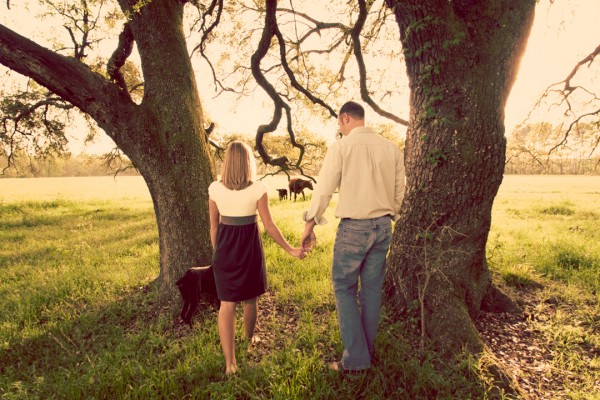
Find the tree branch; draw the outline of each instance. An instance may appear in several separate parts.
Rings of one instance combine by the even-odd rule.
[[[552,153],[558,148],[566,143],[569,136],[574,126],[575,126],[583,119],[587,117],[600,115],[600,109],[599,109],[583,114],[579,116],[573,121],[569,125],[560,143],[559,143],[554,146],[549,150],[548,155]],[[590,154],[591,155],[595,149],[595,147]]]
[[[64,133],[65,123],[52,120],[49,115],[51,109],[71,110],[74,106],[58,98],[48,94],[36,93],[24,93],[20,95],[5,97],[0,108],[0,114],[5,114],[0,120],[0,144],[3,154],[7,159],[7,164],[4,170],[15,167],[15,153],[26,148],[35,148],[37,153],[45,153],[51,150],[59,152],[64,151],[67,143]],[[39,130],[40,135],[36,134]]]
[[[124,24],[123,29],[119,36],[118,45],[107,63],[107,72],[110,78],[117,83],[122,90],[131,98],[124,78],[120,71],[120,69],[125,63],[127,59],[132,53],[134,41],[133,33],[131,31],[129,23],[128,22]]]
[[[565,115],[577,115],[572,106],[571,100],[571,96],[578,90],[588,94],[596,101],[600,100],[597,93],[591,92],[585,88],[578,85],[572,85],[571,81],[583,66],[587,64],[588,68],[600,54],[600,44],[592,52],[578,62],[564,80],[555,83],[547,87],[545,91],[535,104],[534,109],[540,106],[543,100],[549,97],[550,93],[555,93],[560,97],[560,101],[556,105],[566,104],[566,108]],[[565,144],[573,128],[584,118],[600,115],[600,109],[582,113],[573,120],[569,125],[561,141],[550,149],[548,156],[561,146]],[[530,118],[532,109],[526,118]],[[557,87],[562,87],[558,89],[553,89]]]
[[[96,26],[99,16],[97,15],[95,19],[90,20],[91,9],[87,0],[79,0],[81,4],[77,7],[72,7],[67,3],[63,2],[59,4],[52,2],[45,3],[59,15],[70,22],[62,26],[67,30],[73,44],[73,57],[78,60],[83,60],[86,56],[85,52],[87,48],[92,48],[91,44],[99,41],[89,40],[90,33]],[[79,42],[76,37],[78,31],[81,35]],[[99,3],[100,10],[105,0]]]
[[[276,25],[273,30],[273,34],[277,37],[279,45],[280,53],[280,57],[283,68],[291,83],[294,88],[302,93],[312,102],[316,104],[320,105],[328,110],[331,116],[337,118],[337,113],[328,105],[322,100],[314,96],[305,88],[298,82],[293,72],[287,63],[285,42],[283,36]]]
[[[60,98],[48,96],[46,99],[38,101],[12,118],[6,117],[2,119],[3,122],[8,119],[10,119],[17,124],[21,120],[32,114],[34,112],[40,107],[53,106],[59,108],[66,109],[70,109],[74,107],[64,102]]]
[[[359,0],[359,15],[357,20],[350,33],[353,44],[353,52],[359,68],[360,91],[362,100],[366,103],[376,112],[380,115],[404,126],[408,126],[409,122],[408,121],[382,109],[370,96],[367,86],[367,73],[361,47],[360,35],[366,20],[368,12],[366,0]]]
[[[112,83],[100,75],[92,71],[84,64],[72,58],[59,55],[8,29],[4,25],[0,25],[0,63],[21,74],[31,78],[57,95],[88,114],[115,140],[115,136],[119,131],[119,122],[111,110],[116,106],[120,108],[125,115],[131,115],[136,107],[127,94],[120,90],[118,86]]]
[[[283,172],[287,171],[290,167],[287,158],[272,159],[264,147],[263,140],[265,134],[275,131],[281,119],[283,108],[286,112],[288,133],[293,146],[299,148],[301,153],[295,167],[301,170],[299,167],[304,153],[304,147],[296,142],[291,121],[291,110],[289,105],[284,102],[271,83],[267,80],[260,67],[261,60],[265,57],[269,50],[272,38],[276,35],[277,26],[276,15],[276,1],[266,1],[265,23],[261,39],[256,50],[251,58],[251,66],[252,74],[258,84],[267,93],[274,103],[274,113],[272,119],[268,124],[259,126],[257,130],[255,146],[261,158],[265,164],[276,166]]]
[[[588,66],[592,64],[596,56],[600,55],[600,45],[598,45],[595,50],[594,50],[588,55],[577,63],[573,69],[566,78],[562,81],[554,85],[564,83],[563,93],[567,96],[576,89],[572,87],[570,82],[584,64],[589,64]]]
[[[212,0],[211,4],[207,10],[202,16],[202,22],[199,31],[203,33],[199,45],[193,49],[192,54],[198,49],[204,56],[205,44],[207,39],[210,34],[217,26],[219,24],[222,13],[223,7],[223,0]],[[206,21],[206,16],[211,15],[214,11],[215,7],[217,7],[217,12],[214,20],[205,30],[204,28]]]
[[[134,169],[137,171],[137,168],[133,165],[129,159],[125,160],[122,152],[117,146],[109,152],[101,156],[106,170],[114,169],[113,177],[116,178],[119,173],[126,172],[127,170]]]
[[[205,53],[205,47],[211,33],[218,25],[222,16],[223,6],[223,0],[212,0],[212,1],[208,9],[202,13],[201,24],[198,30],[202,35],[199,44],[193,48],[190,54],[191,58],[197,50],[203,59],[207,62],[213,76],[213,81],[215,84],[215,91],[217,91],[217,85],[223,91],[227,92],[238,93],[234,88],[224,86],[222,82],[218,77],[212,62]],[[205,29],[207,15],[212,15],[215,10],[216,7],[216,15],[214,21]],[[195,2],[194,4],[199,7]],[[193,24],[195,26],[197,22]]]

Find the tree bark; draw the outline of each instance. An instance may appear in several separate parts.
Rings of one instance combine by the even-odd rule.
[[[178,294],[174,283],[190,266],[210,265],[212,252],[210,241],[208,207],[208,187],[214,179],[214,171],[209,149],[208,138],[203,128],[203,112],[183,30],[183,3],[167,0],[153,1],[135,12],[128,8],[137,2],[120,0],[123,10],[131,15],[131,27],[141,59],[143,74],[145,79],[144,98],[141,104],[140,138],[149,134],[147,139],[137,140],[139,170],[146,180],[153,200],[159,232],[160,250],[160,274],[158,280],[162,300],[177,298]]]
[[[411,110],[405,153],[407,184],[400,220],[396,224],[389,260],[386,287],[390,299],[400,310],[420,313],[424,332],[442,355],[451,356],[463,351],[481,352],[482,344],[473,322],[481,309],[487,294],[498,294],[498,290],[493,287],[487,265],[485,248],[491,223],[491,209],[503,175],[506,144],[504,133],[504,106],[514,80],[533,20],[535,0],[457,1],[416,0],[411,2],[387,0],[387,5],[394,11],[405,56],[411,92],[410,102]]]
[[[208,209],[208,186],[215,177],[207,136],[203,128],[203,114],[194,74],[188,54],[182,25],[183,7],[181,2],[169,0],[153,0],[136,12],[130,8],[138,2],[121,0],[120,4],[126,14],[131,15],[130,24],[142,62],[142,68],[145,81],[143,101],[138,105],[115,83],[92,71],[82,63],[72,58],[63,56],[46,49],[0,25],[0,63],[36,81],[91,116],[129,158],[145,179],[151,195],[158,225],[160,248],[160,271],[157,281],[159,289],[159,304],[163,305],[179,297],[174,281],[190,267],[210,264],[211,256]]]

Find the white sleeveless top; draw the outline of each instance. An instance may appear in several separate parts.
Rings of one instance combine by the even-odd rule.
[[[225,187],[221,181],[215,181],[210,184],[208,190],[210,199],[214,201],[217,205],[220,215],[234,217],[256,215],[257,209],[257,202],[268,190],[267,186],[261,182],[255,182],[243,190],[232,190]]]

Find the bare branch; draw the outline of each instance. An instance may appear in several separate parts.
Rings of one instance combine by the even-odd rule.
[[[600,53],[600,44],[595,49],[577,63],[564,80],[555,83],[547,87],[534,106],[525,119],[529,119],[533,110],[539,107],[545,99],[547,99],[551,94],[555,94],[559,96],[560,101],[553,105],[557,106],[566,105],[565,116],[578,114],[573,110],[573,106],[571,99],[576,91],[583,92],[591,96],[594,101],[600,100],[598,94],[594,93],[579,85],[572,85],[572,80],[586,63],[589,68]],[[576,117],[569,125],[561,141],[550,149],[548,156],[567,142],[568,137],[572,130],[582,119],[600,115],[600,108],[592,111],[583,113]]]
[[[281,62],[284,69],[293,87],[302,93],[310,100],[315,104],[320,105],[328,110],[331,116],[337,117],[337,113],[328,105],[322,100],[314,96],[305,88],[299,83],[295,77],[294,73],[289,66],[287,62],[285,42],[283,37],[281,33],[276,26],[274,29],[274,35],[277,37],[279,45]]]
[[[134,166],[129,159],[124,159],[122,151],[117,147],[115,147],[109,152],[103,155],[102,154],[103,163],[107,171],[114,168],[114,172],[113,177],[116,178],[119,173],[125,172],[128,170],[133,169],[137,170]]]
[[[209,140],[209,142],[217,151],[217,155],[224,152],[225,150],[226,149],[220,146],[215,142],[211,140]]]
[[[95,28],[104,1],[99,1],[98,15],[90,21],[90,8],[87,0],[80,0],[82,6],[78,7],[71,7],[67,4],[57,4],[50,2],[47,3],[48,6],[61,16],[67,19],[70,23],[63,25],[69,34],[73,47],[73,57],[79,61],[83,60],[86,56],[85,52],[87,48],[92,48],[92,44],[100,40],[89,40],[90,32]],[[77,31],[82,35],[79,41],[76,36]]]
[[[119,36],[118,45],[107,63],[107,72],[111,80],[115,81],[124,92],[131,98],[124,78],[120,71],[120,69],[131,54],[133,49],[134,38],[128,22],[124,24],[123,29]]]
[[[50,96],[43,100],[37,102],[32,105],[19,114],[12,118],[6,117],[3,118],[2,121],[3,122],[9,119],[13,120],[17,125],[20,120],[30,115],[38,109],[42,107],[46,107],[51,105],[60,108],[65,109],[69,109],[73,108],[73,106],[63,101],[59,98]]]
[[[213,76],[213,81],[216,86],[220,87],[222,91],[238,93],[234,88],[224,86],[220,79],[219,80],[212,62],[208,57],[205,52],[206,43],[211,33],[218,25],[222,16],[223,6],[223,0],[212,0],[210,5],[206,12],[202,13],[201,24],[199,31],[203,33],[199,44],[193,48],[190,54],[190,59],[197,50],[203,59],[207,62]],[[206,28],[205,27],[208,15],[212,15],[216,8],[217,9],[214,21]]]
[[[268,52],[273,37],[276,36],[277,27],[276,14],[276,2],[267,0],[266,4],[265,23],[261,39],[256,50],[251,58],[251,66],[252,74],[257,83],[267,93],[274,103],[274,113],[272,119],[268,124],[259,126],[257,130],[255,146],[261,158],[265,164],[272,165],[277,167],[284,172],[290,168],[289,164],[281,158],[273,160],[264,147],[263,140],[265,134],[275,131],[281,119],[283,108],[286,112],[287,122],[287,129],[292,145],[300,149],[300,155],[295,167],[300,165],[304,152],[304,147],[300,144],[296,142],[291,121],[291,108],[281,97],[277,92],[273,86],[267,79],[260,67],[261,62]]]
[[[577,73],[582,66],[586,64],[591,65],[596,57],[600,54],[600,45],[598,45],[595,50],[594,50],[588,55],[577,63],[573,69],[567,77],[562,81],[557,84],[564,83],[564,87],[563,91],[566,97],[567,96],[576,89],[572,87],[570,83],[573,78]]]
[[[85,49],[88,45],[88,38],[90,30],[89,19],[89,8],[86,0],[82,0],[83,6],[83,15],[82,17],[83,27],[79,29],[81,30],[83,35],[82,38],[82,45],[80,49],[79,53],[76,53],[76,59],[80,60],[86,57],[85,53]]]
[[[69,26],[65,25],[64,27],[68,32],[70,36],[74,46],[74,58],[81,60],[81,57],[79,57],[79,46],[74,34],[72,30]]]
[[[588,156],[589,159],[598,147],[600,143],[600,135],[599,135],[596,140],[596,142],[592,148]],[[600,163],[600,157],[598,162]]]
[[[282,8],[278,8],[277,11],[294,15],[294,17],[299,16],[307,20],[315,26],[305,33],[296,43],[298,45],[302,43],[312,35],[316,33],[320,35],[320,30],[333,29],[338,29],[343,32],[346,33],[350,31],[350,28],[340,23],[328,23],[319,21],[302,12],[299,12],[293,9]],[[327,50],[321,52],[330,52],[331,49]]]
[[[216,27],[219,24],[222,13],[223,7],[223,0],[212,0],[211,4],[207,10],[202,16],[202,23],[200,29],[201,32],[203,32],[199,45],[192,51],[192,55],[196,49],[200,50],[201,54],[204,56],[205,43],[209,35]],[[206,19],[207,15],[212,15],[213,12],[216,6],[218,6],[216,16],[214,21],[207,27],[209,28],[203,29],[206,23]]]
[[[585,113],[579,116],[573,121],[569,125],[565,133],[561,142],[554,146],[549,150],[548,155],[552,153],[558,148],[564,144],[565,144],[570,134],[573,129],[573,127],[577,126],[579,122],[583,119],[587,117],[600,115],[600,109],[591,112]],[[590,155],[594,152],[592,151]],[[595,151],[595,146],[594,149]]]
[[[359,68],[361,98],[376,112],[380,115],[402,125],[408,126],[408,121],[382,109],[370,96],[367,86],[367,73],[361,47],[360,35],[366,20],[368,12],[366,0],[359,0],[359,15],[355,24],[350,33],[353,44],[353,52]]]
[[[53,121],[49,113],[51,109],[71,110],[74,106],[53,95],[33,94],[24,93],[20,96],[6,97],[1,111],[4,115],[0,121],[0,143],[2,147],[2,153],[7,159],[7,164],[2,173],[8,169],[16,167],[15,160],[15,153],[24,148],[23,143],[27,143],[39,152],[47,152],[48,150],[63,151],[67,143],[64,133],[65,124]],[[34,131],[38,130],[37,126],[43,129],[43,139],[38,140]],[[29,104],[30,100],[35,102]]]
[[[534,161],[536,161],[539,165],[543,167],[544,166],[544,162],[540,160],[536,154],[535,154],[530,150],[524,146],[520,146],[521,153],[526,153],[530,155]]]

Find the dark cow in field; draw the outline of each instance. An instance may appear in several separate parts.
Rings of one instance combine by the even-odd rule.
[[[278,192],[279,196],[279,200],[287,199],[288,195],[288,190],[286,189],[276,189]]]
[[[297,194],[302,193],[304,201],[305,199],[304,189],[308,188],[309,189],[313,190],[313,186],[311,181],[298,178],[294,178],[289,181],[290,201],[293,193],[294,197],[294,201],[296,201]]]

